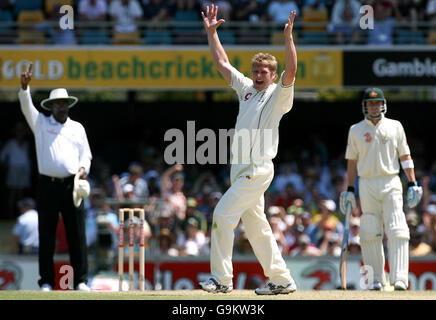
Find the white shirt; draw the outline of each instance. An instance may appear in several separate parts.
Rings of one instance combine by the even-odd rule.
[[[27,246],[38,247],[39,245],[38,222],[38,213],[32,209],[27,211],[18,217],[17,222],[14,227],[12,233],[20,238],[20,242],[23,246]]]
[[[406,138],[404,130],[400,122],[392,119],[386,118],[382,114],[382,119],[375,125],[369,120],[365,119],[351,127],[349,131],[348,141],[345,158],[351,160],[357,160],[357,167],[358,175],[362,178],[370,178],[394,175],[398,174],[400,169],[399,158],[404,155],[410,154],[410,150]]]
[[[115,29],[119,32],[132,32],[137,29],[135,19],[143,16],[143,11],[139,3],[135,0],[130,0],[127,6],[122,5],[121,0],[115,0],[110,3],[109,11],[110,15],[116,18],[116,24]]]
[[[95,7],[91,5],[89,0],[81,0],[79,4],[79,8],[78,9],[79,13],[85,15],[88,19],[93,20],[94,20],[107,13],[107,5],[105,0],[97,0],[95,3]]]
[[[275,22],[287,22],[289,15],[291,11],[295,10],[298,17],[299,13],[299,9],[298,6],[295,1],[289,1],[283,2],[279,1],[275,1],[271,3],[270,2],[268,9],[268,13],[272,18]]]
[[[38,170],[40,174],[52,177],[63,178],[76,174],[80,167],[84,167],[87,173],[89,172],[92,157],[85,130],[81,124],[68,118],[63,124],[56,121],[53,116],[47,117],[36,109],[33,104],[30,93],[30,89],[28,86],[27,90],[20,89],[19,96],[22,111],[30,127],[34,134],[36,147]]]
[[[254,88],[252,80],[246,77],[236,69],[232,68],[230,86],[236,91],[239,101],[239,111],[235,127],[235,134],[232,146],[232,163],[261,163],[265,161],[271,161],[277,154],[279,136],[278,133],[279,122],[284,114],[290,111],[293,105],[294,88],[293,83],[287,87],[282,85],[283,72],[281,76],[278,84],[273,83],[266,89],[262,91],[258,91]],[[248,132],[250,135],[250,145],[247,145],[246,140],[242,140],[237,137],[246,138],[241,132]],[[237,143],[241,141],[244,143]]]

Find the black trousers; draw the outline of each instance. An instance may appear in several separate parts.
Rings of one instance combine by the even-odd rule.
[[[72,193],[74,185],[74,176],[60,179],[40,175],[38,183],[37,198],[38,223],[39,235],[39,270],[40,278],[37,284],[50,284],[54,289],[55,285],[55,278],[54,259],[56,240],[56,235],[59,213],[61,213],[64,222],[67,242],[69,251],[70,263],[73,269],[73,284],[74,288],[81,282],[87,282],[88,263],[85,228],[85,217],[83,200],[78,208],[74,206],[73,202]]]

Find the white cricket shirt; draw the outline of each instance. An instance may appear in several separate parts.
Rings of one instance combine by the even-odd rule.
[[[400,169],[399,158],[404,155],[410,154],[410,150],[408,145],[403,127],[399,121],[387,118],[382,115],[382,119],[375,125],[370,121],[366,119],[350,127],[345,158],[349,160],[357,160],[357,167],[358,175],[363,178],[368,178],[388,176],[398,174]]]
[[[279,123],[283,115],[291,110],[293,105],[294,87],[294,82],[288,86],[283,86],[282,82],[283,72],[281,76],[278,84],[273,83],[269,87],[262,91],[258,91],[254,88],[252,80],[244,75],[234,68],[232,68],[230,86],[236,91],[239,101],[239,111],[236,122],[235,129],[235,134],[232,146],[232,163],[241,163],[235,160],[238,153],[237,160],[242,160],[242,163],[262,163],[264,161],[269,161],[273,159],[277,153],[279,137],[278,132]],[[250,134],[250,142],[247,143],[245,132]]]
[[[80,167],[84,167],[87,173],[89,172],[92,156],[84,127],[80,123],[67,118],[66,122],[62,124],[56,121],[53,116],[47,117],[36,109],[33,104],[30,93],[30,87],[23,91],[20,87],[19,97],[21,108],[26,120],[34,134],[36,147],[38,170],[40,174],[52,177],[63,178],[76,174]]]

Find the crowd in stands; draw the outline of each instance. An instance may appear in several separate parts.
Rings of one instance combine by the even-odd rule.
[[[88,179],[91,185],[91,196],[85,200],[87,241],[90,254],[96,254],[108,267],[117,253],[119,222],[117,212],[120,207],[145,208],[146,218],[144,229],[148,254],[163,256],[208,256],[214,208],[229,185],[229,165],[220,165],[210,169],[204,166],[175,164],[170,166],[166,165],[155,147],[146,146],[124,171],[116,173],[112,171],[110,162],[95,153]],[[338,204],[340,192],[345,189],[345,161],[340,154],[335,158],[324,153],[321,140],[306,157],[302,154],[290,161],[275,162],[275,178],[265,194],[265,212],[283,256],[320,256],[324,255],[339,256],[344,227],[344,215],[340,213]],[[417,176],[425,192],[422,201],[416,209],[404,208],[411,235],[410,256],[419,256],[436,253],[436,161],[426,168],[416,151]],[[38,245],[30,239],[37,240],[35,222],[36,214],[34,201],[27,199],[17,203],[20,213],[13,231],[14,237],[12,252],[32,253]],[[360,254],[359,228],[361,211],[359,204],[351,216],[349,241],[351,254]],[[254,254],[245,234],[243,224],[239,224],[235,230],[234,252],[241,255]],[[67,252],[61,221],[59,222],[57,252]],[[2,160],[7,161],[15,158],[3,156],[10,148],[11,141],[2,144]],[[139,233],[139,219],[136,219],[136,232]]]
[[[0,42],[7,43],[21,43],[80,44],[194,44],[205,43],[206,39],[202,32],[200,11],[205,11],[206,6],[213,4],[219,6],[219,17],[229,22],[223,29],[223,42],[227,43],[246,44],[252,42],[267,44],[282,44],[281,38],[272,36],[282,30],[291,10],[296,10],[295,41],[300,44],[360,44],[383,45],[412,43],[421,44],[434,43],[436,19],[436,0],[236,0],[19,0],[0,0],[0,22],[5,23],[1,25]],[[74,9],[75,30],[61,30],[56,22],[63,16],[59,12],[60,7],[66,4],[71,5]],[[367,30],[360,23],[369,23],[363,16],[368,13],[367,9],[361,10],[366,4],[372,8],[374,19]],[[232,29],[231,22],[250,21],[250,29],[240,25]],[[257,33],[256,37],[248,35],[254,26]],[[18,21],[18,31],[8,23]],[[168,27],[168,23],[177,23]],[[18,37],[12,36],[18,32]]]

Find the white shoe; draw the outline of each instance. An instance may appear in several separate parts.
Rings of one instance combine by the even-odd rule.
[[[264,287],[258,288],[255,291],[256,294],[261,295],[270,295],[287,294],[291,293],[297,290],[297,288],[295,283],[292,279],[292,281],[286,285],[276,285],[269,281],[265,283]]]
[[[75,290],[82,291],[89,291],[87,292],[91,291],[91,290],[87,284],[83,282],[81,283],[80,283],[77,285]]]
[[[407,288],[406,284],[402,281],[396,281],[394,284],[394,290],[399,291],[403,291],[407,290]]]
[[[218,281],[213,278],[208,279],[210,280],[199,282],[199,286],[202,290],[213,293],[227,293],[232,291],[233,289],[232,285],[228,286],[223,285],[218,283]]]
[[[383,291],[383,286],[381,282],[377,281],[376,281],[374,282],[373,283],[372,288],[369,290],[378,291]]]
[[[47,284],[43,284],[40,289],[42,291],[46,292],[51,291],[53,290],[51,285]]]

